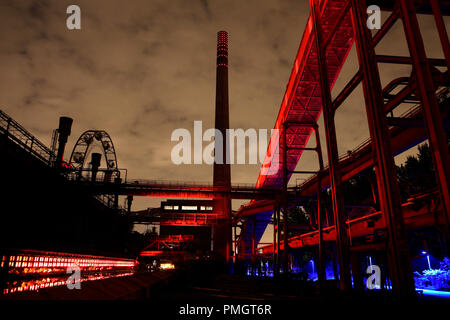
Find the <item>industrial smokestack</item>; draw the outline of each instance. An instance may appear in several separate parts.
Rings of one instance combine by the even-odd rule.
[[[101,163],[101,159],[102,155],[99,153],[92,153],[91,156],[91,181],[94,182],[96,181],[96,177]]]
[[[215,142],[215,149],[216,155],[220,147],[222,152],[222,163],[218,163],[214,162],[214,167],[213,182],[214,186],[222,188],[226,191],[231,189],[231,176],[229,156],[229,151],[227,153],[226,132],[229,127],[229,104],[228,81],[228,35],[226,31],[219,31],[217,35],[217,53],[216,76],[216,97],[215,120],[215,128],[221,132],[223,139],[221,146],[216,137]],[[229,262],[231,251],[232,234],[231,229],[231,199],[215,199],[214,204],[214,210],[219,216],[219,222],[213,231],[213,250],[222,256]]]
[[[62,166],[65,147],[66,144],[71,133],[71,129],[73,121],[73,119],[68,117],[60,117],[59,121],[58,136],[58,149],[56,159],[56,167],[60,167]]]
[[[219,187],[230,187],[231,183],[230,166],[228,156],[226,141],[226,130],[229,129],[229,108],[228,85],[228,34],[224,31],[219,31],[217,37],[217,54],[216,77],[216,97],[215,120],[215,128],[221,132],[223,139],[222,147],[217,141],[221,139],[216,139],[215,151],[218,152],[218,148],[222,148],[223,164],[214,162],[214,185]]]
[[[228,34],[224,31],[219,31],[217,37],[217,53],[216,76],[216,97],[215,120],[215,128],[221,132],[223,139],[222,146],[217,143],[219,139],[215,139],[216,143],[215,148],[216,152],[218,152],[218,148],[222,147],[222,160],[223,164],[214,162],[214,186],[229,187],[231,179],[230,174],[230,169],[226,141],[226,130],[229,129],[229,107],[228,84]]]

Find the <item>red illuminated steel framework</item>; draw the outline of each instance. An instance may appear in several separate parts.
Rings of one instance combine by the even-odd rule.
[[[284,249],[284,272],[288,271],[287,255],[291,241],[287,239],[287,214],[283,215],[283,238],[279,226],[281,210],[286,212],[289,204],[287,183],[295,168],[313,130],[311,119],[316,122],[321,111],[323,111],[327,153],[329,161],[327,171],[320,163],[320,171],[315,178],[299,188],[298,196],[310,196],[315,193],[319,198],[317,239],[311,243],[319,246],[320,257],[323,232],[321,214],[320,190],[330,185],[334,221],[333,232],[339,266],[340,289],[346,291],[351,288],[350,267],[350,247],[352,236],[348,234],[351,223],[345,218],[341,185],[343,181],[371,166],[375,167],[380,210],[378,214],[383,220],[382,228],[386,230],[386,249],[393,291],[397,297],[407,297],[413,295],[414,287],[406,235],[405,219],[413,219],[414,223],[408,223],[409,227],[423,226],[430,222],[416,216],[409,218],[406,206],[401,205],[394,161],[394,155],[427,138],[432,152],[438,187],[437,197],[441,199],[441,206],[435,207],[433,223],[439,225],[448,242],[450,233],[449,153],[443,122],[445,110],[440,110],[438,96],[447,82],[450,63],[450,47],[438,0],[430,1],[441,43],[445,59],[429,59],[426,55],[413,0],[398,0],[380,30],[373,37],[367,26],[366,2],[355,0],[318,1],[310,0],[311,12],[275,126],[282,134],[274,154],[267,153],[265,164],[282,158],[282,162],[273,167],[282,168],[271,175],[260,174],[256,188],[277,188],[283,191],[283,195],[272,201],[254,201],[240,209],[234,219],[234,223],[242,222],[241,236],[237,239],[235,249],[238,255],[247,256],[248,249],[255,256],[257,244],[274,211],[274,243],[263,250],[273,252],[274,270],[278,269],[279,252]],[[354,156],[345,161],[346,168],[353,168],[342,175],[343,163],[339,158],[334,117],[337,110],[361,82],[363,90],[370,135],[369,154],[364,162]],[[410,57],[400,57],[376,55],[375,48],[398,19],[402,19]],[[358,56],[359,69],[335,99],[331,99],[331,91],[354,40]],[[413,71],[410,76],[394,79],[383,89],[381,85],[378,63],[410,64]],[[405,102],[417,102],[421,107],[419,118],[402,118],[386,117],[398,106]],[[418,123],[425,124],[425,135],[417,131]],[[296,129],[289,131],[286,127],[286,123],[296,123]],[[398,125],[403,125],[407,128],[402,131],[396,130]],[[323,278],[323,266],[320,266],[319,279]],[[401,90],[392,95],[393,89],[402,86]],[[374,230],[362,227],[368,235]],[[438,67],[447,67],[443,73]]]

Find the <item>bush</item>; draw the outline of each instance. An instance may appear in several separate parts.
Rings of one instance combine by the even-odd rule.
[[[422,273],[418,272],[414,272],[414,277],[416,288],[427,289],[446,290],[450,290],[450,259],[446,256],[441,263],[440,261],[440,269],[430,269],[422,271]]]

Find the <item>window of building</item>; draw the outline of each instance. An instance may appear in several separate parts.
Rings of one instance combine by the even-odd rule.
[[[197,206],[182,206],[182,210],[197,210]]]

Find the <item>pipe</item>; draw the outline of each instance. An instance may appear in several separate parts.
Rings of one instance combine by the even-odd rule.
[[[60,117],[59,122],[58,135],[58,149],[55,163],[56,167],[60,168],[62,166],[64,154],[65,146],[71,133],[71,129],[73,121],[73,119],[68,117]]]
[[[91,171],[92,169],[91,180],[93,182],[95,182],[99,167],[100,167],[101,159],[102,155],[99,153],[92,153],[91,156]]]

